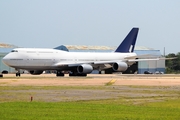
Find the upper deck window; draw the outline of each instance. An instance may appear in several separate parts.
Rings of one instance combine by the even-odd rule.
[[[10,52],[19,52],[17,50],[13,50]]]

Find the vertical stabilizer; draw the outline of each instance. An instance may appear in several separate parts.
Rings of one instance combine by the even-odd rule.
[[[134,50],[135,45],[136,41],[136,40],[138,33],[139,28],[132,28],[132,29],[126,37],[115,51],[115,52],[119,52],[126,53],[133,52]]]

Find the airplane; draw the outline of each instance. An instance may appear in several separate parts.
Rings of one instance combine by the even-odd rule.
[[[86,76],[94,70],[102,71],[103,70],[111,68],[114,71],[123,72],[127,70],[129,66],[133,64],[138,61],[147,60],[145,59],[136,59],[138,58],[137,54],[133,52],[135,46],[139,28],[132,28],[132,29],[122,42],[117,48],[114,52],[81,52],[72,52],[61,50],[56,49],[38,48],[15,48],[2,59],[5,64],[16,69],[18,71],[15,76],[20,76],[20,69],[27,70],[30,74],[35,75],[39,75],[43,73],[43,71],[48,70],[56,70],[56,76],[64,76],[64,72],[68,70],[69,76]]]

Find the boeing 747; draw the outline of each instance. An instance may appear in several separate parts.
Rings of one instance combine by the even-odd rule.
[[[113,71],[117,71],[122,72],[126,71],[129,66],[141,59],[135,59],[138,58],[137,53],[133,53],[139,28],[132,28],[132,29],[126,37],[119,46],[113,53],[109,52],[104,53],[100,53],[92,52],[94,53],[86,52],[71,52],[60,50],[54,49],[32,48],[18,48],[14,49],[8,54],[3,58],[3,62],[7,65],[14,68],[18,71],[21,69],[27,70],[33,75],[38,75],[43,73],[43,71],[48,70],[55,70],[57,71],[56,76],[64,76],[64,71],[68,71],[69,72],[69,76],[85,76],[90,73],[94,70],[98,70],[100,71],[111,68]],[[20,72],[16,72],[16,76],[20,76]]]

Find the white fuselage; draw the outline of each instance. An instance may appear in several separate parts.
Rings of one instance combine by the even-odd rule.
[[[136,54],[134,53],[121,53],[115,52],[111,53],[107,53],[87,52],[68,52],[60,50],[52,49],[48,49],[28,48],[18,48],[16,49],[15,49],[4,57],[3,60],[3,62],[9,66],[13,67],[17,69],[36,70],[55,70],[60,69],[64,66],[76,64],[83,64],[85,63],[92,64],[95,62],[102,64],[110,61],[114,61],[114,62],[118,61],[122,61],[127,62],[123,60],[125,57],[136,56]]]

